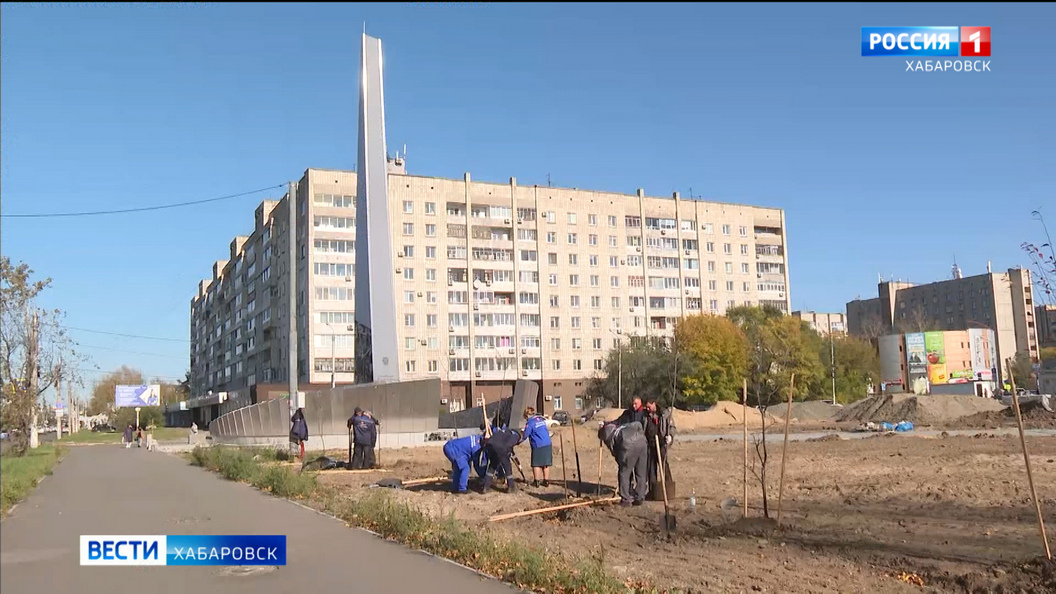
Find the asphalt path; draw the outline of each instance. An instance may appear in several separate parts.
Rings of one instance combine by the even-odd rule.
[[[340,521],[192,466],[180,458],[143,449],[102,445],[90,447],[74,447],[48,478],[0,524],[0,590],[6,593],[37,592],[179,593],[200,592],[274,594],[297,592],[416,592],[465,594],[511,592],[512,588],[457,565],[381,539],[365,531],[348,528]],[[273,568],[79,566],[79,538],[83,534],[103,535],[250,534],[287,534],[287,566]]]

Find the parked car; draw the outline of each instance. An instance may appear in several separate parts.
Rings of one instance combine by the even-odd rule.
[[[557,425],[566,426],[571,424],[572,419],[567,411],[559,410],[554,412],[552,418],[547,418],[547,424],[548,428]]]

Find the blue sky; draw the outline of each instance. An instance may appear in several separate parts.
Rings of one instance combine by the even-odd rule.
[[[0,170],[3,214],[127,208],[216,197],[285,183],[310,167],[351,169],[356,161],[356,80],[362,26],[384,41],[388,143],[391,149],[407,144],[410,173],[456,178],[469,170],[475,179],[559,185],[663,196],[675,191],[718,200],[775,206],[787,210],[793,308],[838,312],[855,296],[874,297],[878,273],[923,282],[947,277],[954,257],[967,275],[1028,263],[1019,245],[1043,236],[1029,212],[1041,206],[1056,229],[1056,53],[1050,40],[1056,7],[1050,5],[546,5],[420,6],[269,4],[74,7],[3,4],[0,37]],[[204,206],[151,213],[65,219],[0,219],[3,253],[54,280],[41,305],[65,309],[71,327],[187,339],[190,298],[215,259],[225,259],[231,237],[251,231],[253,207],[276,191]],[[992,73],[909,73],[900,58],[860,57],[860,27],[886,25],[992,26]],[[104,371],[126,362],[151,375],[181,376],[188,365],[187,344],[73,332]]]

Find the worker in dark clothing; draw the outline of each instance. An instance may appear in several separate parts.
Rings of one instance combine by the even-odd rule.
[[[645,429],[640,423],[632,422],[627,424],[606,423],[599,429],[598,437],[606,446],[617,462],[618,468],[619,493],[622,506],[641,505],[646,497],[648,485],[646,480],[648,448],[645,439]]]
[[[452,439],[445,443],[443,452],[451,464],[452,492],[461,494],[467,492],[468,480],[470,472],[470,468],[474,461],[481,453],[483,440],[481,435],[470,435],[464,437]]]
[[[488,460],[488,473],[484,480],[483,492],[487,492],[491,486],[493,476],[497,476],[500,480],[504,478],[507,482],[508,492],[516,492],[516,486],[512,471],[513,448],[523,440],[523,434],[519,429],[495,429],[483,448]]]
[[[364,415],[371,419],[374,425],[375,429],[372,433],[372,437],[370,442],[366,460],[368,464],[367,464],[366,468],[374,468],[378,467],[375,457],[375,449],[378,444],[378,436],[380,432],[381,422],[378,418],[373,415],[372,411],[366,410],[368,411],[364,411]]]
[[[654,500],[661,500],[663,491],[659,488],[660,484],[658,471],[659,467],[658,459],[662,457],[664,464],[664,474],[669,496],[672,494],[673,485],[668,458],[668,450],[673,441],[675,429],[671,408],[660,409],[658,402],[654,398],[646,402],[645,408],[647,415],[645,421],[645,434],[649,450],[647,474],[650,498]],[[657,440],[660,448],[658,457]]]
[[[305,454],[305,448],[304,444],[308,438],[308,427],[303,413],[303,409],[297,409],[291,419],[291,424],[290,439],[291,443],[299,445],[300,457],[303,461]]]
[[[616,421],[617,425],[625,425],[629,423],[636,422],[641,424],[644,429],[647,412],[643,406],[641,397],[634,397],[631,406],[624,411]]]
[[[352,459],[352,469],[364,469],[371,468],[374,463],[374,454],[373,449],[377,436],[377,428],[374,420],[361,410],[359,415],[353,417],[350,421],[352,426],[354,449]]]

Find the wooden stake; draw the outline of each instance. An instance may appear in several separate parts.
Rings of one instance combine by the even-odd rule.
[[[492,522],[521,517],[557,511],[574,508],[615,502],[621,499],[615,496],[602,499],[591,500],[551,507],[499,515],[490,517],[488,521]]]
[[[401,483],[403,487],[421,485],[451,479],[447,476],[437,476],[439,477],[434,477],[410,480],[408,481],[402,481]]]
[[[583,477],[581,469],[580,460],[578,453],[578,447],[576,442],[575,419],[572,419],[571,423],[573,440],[574,453],[576,462],[577,480],[577,497],[582,497],[582,489]]]
[[[1051,561],[1052,556],[1046,534],[1040,503],[1038,499],[1032,476],[1032,469],[1026,444],[1023,425],[1019,403],[1014,377],[1009,373],[1012,386],[1012,400],[1018,426],[1020,439],[1024,457],[1030,490],[1036,511],[1040,535],[1043,542],[1046,558]],[[1008,364],[1010,370],[1011,368],[1011,359]]]
[[[565,460],[565,454],[563,444],[563,433],[559,434],[560,438],[562,469],[563,486],[564,492],[564,496],[566,500],[569,498],[569,492],[567,482],[567,476]]]
[[[747,381],[745,378],[743,381],[743,478],[743,506],[742,517],[748,518],[748,444],[747,440],[748,432],[747,414],[748,410],[747,403]]]
[[[603,445],[600,439],[599,442],[598,467],[597,495],[600,499],[601,493],[602,464],[602,453]]]
[[[325,475],[338,474],[344,475],[353,474],[363,474],[383,472],[391,472],[387,469],[382,469],[337,469],[321,471],[316,471]]]
[[[790,379],[790,387],[788,403],[786,414],[784,434],[784,443],[782,453],[782,459],[780,473],[777,524],[780,525],[782,514],[783,486],[785,473],[786,463],[788,456],[788,445],[789,427],[794,391],[794,384],[795,374],[793,373]]]

